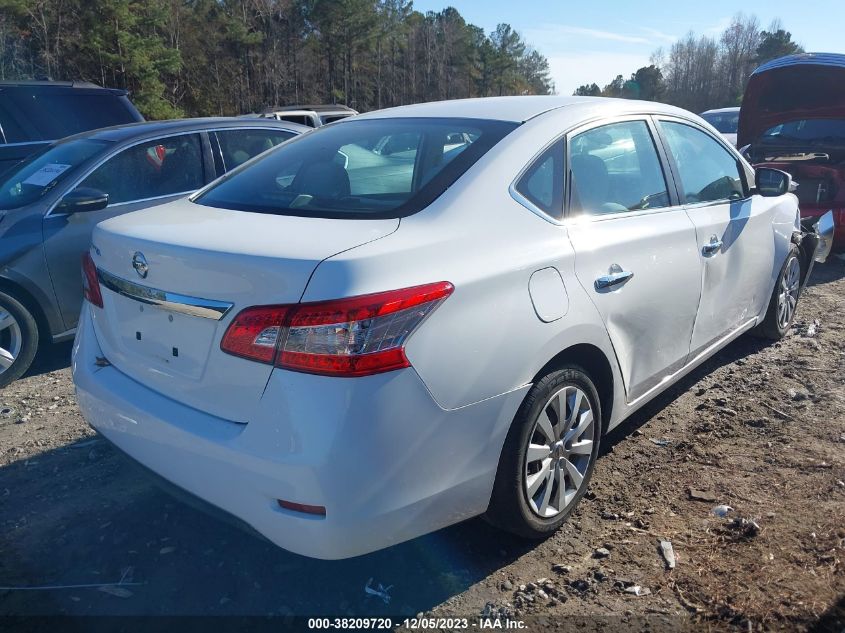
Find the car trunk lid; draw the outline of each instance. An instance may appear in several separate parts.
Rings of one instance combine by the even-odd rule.
[[[399,220],[335,220],[260,214],[206,207],[184,200],[109,220],[98,225],[93,236],[92,256],[99,272],[104,304],[103,309],[92,308],[96,333],[108,362],[135,380],[167,396],[214,415],[237,422],[248,422],[270,375],[271,366],[224,354],[219,343],[231,320],[243,307],[298,302],[316,266],[325,258],[392,233],[398,226]]]

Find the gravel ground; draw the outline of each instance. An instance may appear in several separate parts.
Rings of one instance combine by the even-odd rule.
[[[836,260],[817,269],[800,305],[797,322],[787,339],[774,345],[744,336],[607,437],[588,495],[565,527],[544,543],[527,543],[495,531],[479,518],[371,555],[340,562],[315,561],[293,555],[163,493],[140,470],[101,441],[84,423],[75,404],[69,366],[70,345],[53,348],[26,377],[0,392],[0,584],[0,616],[75,615],[460,615],[501,614],[552,627],[568,621],[588,630],[622,627],[676,630],[684,626],[708,629],[845,631],[845,405],[845,263]],[[364,593],[370,578],[390,588],[390,604]],[[669,570],[659,542],[670,541],[676,566]],[[94,585],[23,592],[20,586]],[[712,513],[719,504],[733,508],[724,518]]]

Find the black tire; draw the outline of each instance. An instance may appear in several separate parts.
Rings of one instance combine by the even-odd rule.
[[[39,330],[34,317],[24,305],[13,295],[5,291],[0,291],[0,315],[7,312],[16,322],[19,333],[19,348],[13,362],[6,368],[0,371],[0,388],[6,386],[24,374],[31,365],[38,349],[39,341]],[[10,328],[5,328],[0,331],[0,348],[7,351],[12,345],[12,337],[17,334]]]
[[[550,536],[567,520],[587,489],[597,457],[603,428],[600,404],[596,388],[587,373],[577,366],[567,366],[543,376],[530,390],[515,417],[503,447],[490,504],[485,517],[493,525],[525,538],[540,539]],[[562,511],[550,518],[541,517],[529,504],[529,495],[526,489],[526,459],[529,442],[536,437],[535,423],[541,411],[548,410],[550,399],[566,387],[575,387],[586,396],[593,413],[592,448],[582,481],[575,494]],[[558,489],[552,488],[552,495]],[[552,455],[552,463],[557,458]]]
[[[800,296],[800,277],[801,267],[798,249],[793,243],[778,275],[768,306],[764,320],[750,332],[755,336],[771,340],[780,340],[786,335],[792,325],[797,309],[797,303]],[[787,275],[793,260],[797,262],[799,274],[799,284],[795,296],[795,307],[785,324],[779,318],[779,299],[784,281],[784,277]]]

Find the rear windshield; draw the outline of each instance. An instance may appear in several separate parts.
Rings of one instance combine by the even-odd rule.
[[[14,143],[41,140],[53,140],[98,128],[135,122],[143,120],[126,98],[106,91],[87,91],[79,89],[63,89],[46,90],[19,88],[0,89],[0,120],[6,143]]]
[[[206,206],[261,213],[328,218],[382,218],[406,216],[427,206],[452,184],[489,149],[516,127],[516,123],[486,120],[431,118],[397,118],[389,119],[352,120],[320,129],[292,140],[228,175],[194,200]]]
[[[18,208],[35,202],[44,196],[57,185],[76,172],[78,168],[108,147],[111,142],[86,139],[80,139],[50,146],[45,151],[33,155],[16,167],[0,175],[0,210]]]
[[[738,127],[739,111],[734,112],[706,113],[700,115],[720,133],[724,134],[737,133]]]

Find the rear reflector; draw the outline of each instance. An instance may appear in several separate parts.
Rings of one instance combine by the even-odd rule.
[[[277,500],[280,507],[297,512],[314,515],[325,517],[326,513],[325,507],[319,506],[309,505],[291,502],[279,499]]]
[[[84,298],[91,304],[99,308],[103,308],[103,299],[99,283],[96,267],[89,252],[85,252],[82,257],[83,287]]]
[[[403,289],[330,301],[277,306],[258,306],[245,309],[234,318],[221,341],[221,348],[224,352],[300,372],[349,377],[370,375],[410,366],[403,349],[406,340],[430,313],[451,294],[454,288],[448,281]]]

